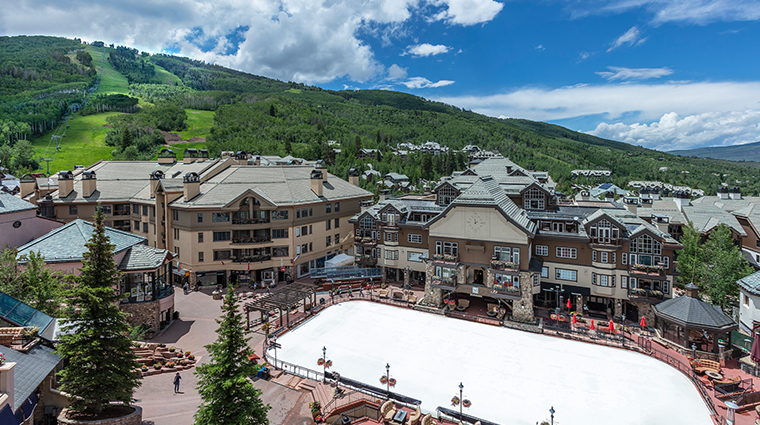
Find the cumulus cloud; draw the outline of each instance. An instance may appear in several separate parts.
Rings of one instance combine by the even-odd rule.
[[[16,3],[13,8],[6,8],[0,18],[0,26],[5,34],[47,34],[124,44],[151,52],[169,51],[265,76],[309,83],[322,83],[343,77],[356,81],[368,81],[386,73],[369,44],[361,37],[372,36],[390,39],[388,32],[401,31],[417,18],[443,21],[450,25],[474,25],[488,22],[498,14],[503,5],[492,0],[370,0],[366,2],[356,2],[297,0],[215,0],[156,0],[149,2],[134,0],[107,2],[92,0],[75,0],[64,3],[52,0],[32,0]]]
[[[669,75],[673,73],[671,69],[666,67],[662,68],[629,68],[608,66],[609,71],[596,72],[596,74],[609,81],[614,81],[618,80],[622,81],[637,80],[643,80],[647,79],[658,78]]]
[[[392,64],[387,70],[388,74],[388,80],[400,80],[406,78],[407,74],[407,68],[403,68],[396,64]]]
[[[666,113],[658,121],[647,124],[636,123],[628,125],[621,123],[608,124],[604,123],[599,124],[596,129],[587,133],[605,138],[662,150],[669,150],[686,149],[703,146],[743,144],[760,140],[760,110],[746,110],[744,111],[709,112],[681,117],[675,112]]]
[[[401,83],[410,89],[431,88],[435,88],[442,87],[454,84],[454,81],[450,80],[440,80],[436,82],[433,82],[423,77],[413,77],[408,80]]]
[[[539,44],[539,45],[535,47],[535,49],[541,51],[545,50],[545,47],[541,44]]]
[[[424,57],[447,53],[450,49],[450,47],[443,45],[434,45],[427,43],[421,44],[408,46],[406,51],[401,55],[411,55],[415,57]]]
[[[641,38],[641,31],[635,26],[634,26],[614,40],[611,44],[611,47],[606,51],[609,52],[622,46],[636,46],[642,44],[646,41],[646,38]]]
[[[573,3],[571,13],[575,18],[595,14],[623,13],[633,9],[644,8],[652,17],[652,24],[657,25],[669,22],[682,22],[703,25],[713,22],[751,21],[760,19],[760,4],[755,0],[603,0],[599,2],[594,2],[585,4],[581,2]]]

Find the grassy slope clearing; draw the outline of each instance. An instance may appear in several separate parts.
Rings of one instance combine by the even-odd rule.
[[[85,116],[76,115],[74,120],[70,120],[70,125],[61,142],[61,150],[56,152],[53,144],[49,156],[54,156],[55,160],[50,163],[50,174],[63,170],[72,170],[76,164],[87,166],[102,159],[110,159],[112,148],[104,143],[105,136],[108,129],[105,125],[108,116],[120,114],[115,112]],[[45,156],[52,132],[52,130],[31,140],[35,150],[35,157]],[[45,163],[41,162],[42,170],[46,171]]]
[[[129,94],[128,82],[126,77],[114,69],[112,65],[108,60],[107,55],[110,48],[99,48],[89,45],[86,48],[87,52],[91,55],[100,75],[100,82],[97,93],[116,93]]]
[[[186,112],[188,117],[187,124],[189,129],[179,132],[174,132],[182,137],[183,140],[188,140],[193,137],[208,137],[211,133],[211,129],[214,124],[214,117],[215,113],[214,111],[210,111],[187,109]]]

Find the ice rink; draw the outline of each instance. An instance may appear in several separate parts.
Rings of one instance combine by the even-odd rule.
[[[390,363],[391,377],[398,381],[395,392],[422,400],[422,411],[434,412],[437,406],[452,408],[450,399],[459,394],[458,383],[464,383],[464,396],[472,401],[472,407],[464,410],[468,414],[504,425],[533,425],[549,417],[550,406],[555,408],[555,425],[627,424],[636,425],[674,424],[713,425],[708,411],[694,385],[677,370],[655,359],[633,352],[448,318],[442,316],[368,302],[358,301],[338,304],[328,308],[309,321],[278,339],[282,346],[278,351],[278,359],[320,371],[317,361],[326,346],[328,359],[333,361],[332,372],[384,389],[378,378],[385,374],[385,364]]]

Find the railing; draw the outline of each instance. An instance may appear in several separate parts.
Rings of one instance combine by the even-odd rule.
[[[271,255],[255,255],[257,256],[237,257],[232,257],[232,261],[235,263],[250,262],[260,262],[267,261],[271,259]]]
[[[497,295],[509,296],[516,297],[521,297],[520,289],[519,286],[512,286],[494,285],[491,289],[491,293]]]
[[[270,223],[270,218],[240,218],[236,219],[232,218],[232,224],[263,224]]]
[[[609,238],[591,237],[591,242],[589,243],[596,245],[616,246],[620,246],[623,244],[622,243],[621,239],[613,238]]]
[[[432,257],[433,261],[437,263],[451,264],[455,264],[459,262],[459,257],[457,253],[456,255],[450,254],[433,254]]]
[[[250,237],[232,238],[232,244],[252,244],[270,242],[271,240],[271,236],[267,236],[265,237]]]
[[[365,245],[373,245],[371,246],[377,245],[378,241],[376,239],[368,238],[358,238],[358,237],[354,239],[354,243],[356,244]]]
[[[344,415],[353,421],[363,418],[369,418],[375,420],[380,420],[380,416],[379,409],[367,404],[363,404],[361,405],[335,416],[337,416],[332,422],[332,424],[342,424]],[[366,398],[361,398],[363,399],[353,401],[367,400]],[[344,403],[343,406],[344,406],[351,403]],[[340,408],[336,406],[335,410]]]
[[[113,212],[113,216],[120,216],[131,215],[131,210],[114,210]]]
[[[567,339],[581,340],[602,345],[626,348],[631,348],[634,346],[631,342],[626,346],[626,339],[624,333],[618,334],[610,334],[602,328],[596,330],[592,330],[585,328],[574,328],[568,324],[564,325],[558,323],[550,320],[544,320],[543,329],[554,333]]]
[[[115,229],[128,232],[131,231],[131,226],[129,225],[119,225],[117,226],[113,226]]]
[[[456,290],[457,283],[457,279],[454,277],[445,278],[441,278],[434,275],[431,280],[431,284],[436,288],[448,290]]]
[[[275,368],[281,369],[293,375],[308,379],[311,379],[315,381],[322,381],[324,377],[324,373],[319,372],[297,365],[280,360],[276,360],[267,353],[265,353],[266,361],[275,366]]]
[[[362,256],[355,256],[355,262],[361,264],[369,265],[373,265],[377,264],[377,258],[368,257]]]
[[[655,265],[633,264],[629,266],[629,273],[638,275],[655,276],[666,276],[666,270],[663,266]]]
[[[349,267],[338,267],[336,268],[319,268],[311,269],[310,276],[312,278],[319,278],[341,280],[363,278],[375,278],[382,277],[382,268],[371,268]]]
[[[518,271],[520,265],[513,262],[509,262],[496,260],[491,260],[490,264],[490,268],[494,270],[507,271]]]
[[[662,291],[639,288],[629,288],[629,298],[639,298],[659,300],[663,299],[665,295]]]

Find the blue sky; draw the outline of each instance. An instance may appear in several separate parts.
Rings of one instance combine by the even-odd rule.
[[[287,81],[297,81],[333,89],[387,89],[407,92],[499,117],[512,117],[546,121],[603,137],[663,150],[760,142],[760,48],[760,2],[743,0],[574,0],[516,1],[478,0],[215,0],[125,0],[120,2],[29,0],[0,16],[0,34],[48,34],[125,44],[152,52],[172,52]]]

